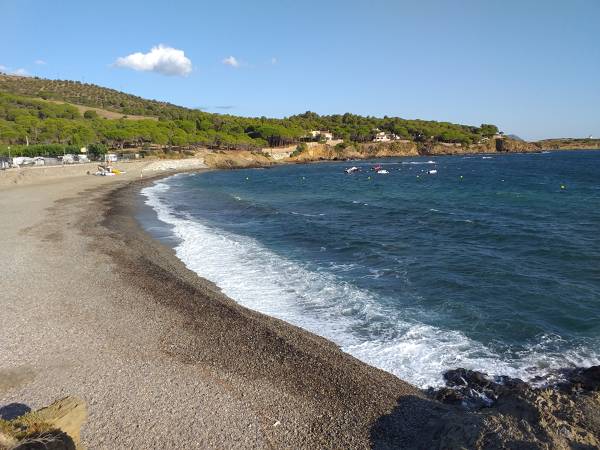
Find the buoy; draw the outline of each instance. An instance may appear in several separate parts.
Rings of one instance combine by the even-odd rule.
[[[461,174],[460,179],[463,179],[463,176]]]
[[[368,180],[371,180],[371,176],[368,176]]]
[[[246,180],[249,180],[249,177],[246,177]]]
[[[566,187],[564,184],[559,187],[563,190],[567,188]]]

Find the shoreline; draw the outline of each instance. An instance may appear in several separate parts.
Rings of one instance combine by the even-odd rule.
[[[16,402],[38,407],[66,394],[78,395],[89,403],[90,417],[82,432],[83,442],[91,448],[171,447],[326,448],[444,448],[462,446],[476,448],[518,436],[525,442],[537,442],[538,420],[529,417],[531,432],[489,411],[481,414],[429,399],[423,392],[386,372],[370,366],[341,351],[334,343],[277,319],[247,309],[222,294],[213,283],[188,270],[171,249],[146,233],[135,218],[140,188],[173,172],[142,179],[99,180],[95,177],[68,178],[48,185],[26,185],[8,190],[0,202],[12,219],[2,227],[19,241],[0,255],[3,268],[16,267],[16,273],[0,281],[9,298],[0,301],[5,313],[0,334],[8,349],[0,358],[0,406]],[[499,424],[507,429],[503,439],[493,432]]]
[[[23,403],[34,409],[66,394],[78,395],[89,404],[90,417],[82,432],[82,441],[91,448],[153,447],[161,444],[168,447],[329,448],[365,448],[378,441],[383,447],[418,439],[425,420],[414,422],[420,415],[406,409],[417,402],[427,412],[433,403],[423,393],[392,375],[369,366],[342,352],[335,344],[286,323],[246,309],[224,296],[214,285],[186,269],[170,249],[144,233],[135,219],[135,198],[141,186],[169,173],[152,178],[107,180],[102,177],[70,177],[56,183],[18,186],[7,190],[1,199],[6,212],[14,211],[14,234],[28,240],[19,246],[19,273],[2,281],[2,289],[10,294],[1,304],[5,312],[0,333],[7,350],[0,358],[0,378],[7,381],[0,390],[0,405]],[[394,417],[403,417],[396,434],[379,430],[378,421],[396,411]],[[10,247],[0,257],[1,264],[13,264]],[[37,273],[37,282],[21,283]]]
[[[169,295],[155,300],[186,316],[185,327],[192,330],[198,340],[191,348],[183,348],[178,344],[167,344],[169,355],[184,359],[189,363],[199,363],[218,377],[226,373],[228,382],[234,389],[244,391],[244,386],[250,379],[259,402],[265,402],[264,407],[275,409],[268,415],[275,417],[294,415],[290,405],[272,404],[272,400],[258,391],[267,387],[296,404],[292,409],[310,411],[317,415],[304,424],[315,430],[302,439],[316,439],[315,444],[328,447],[332,442],[350,448],[366,446],[369,441],[369,430],[379,418],[393,411],[399,399],[406,397],[407,402],[429,402],[422,391],[386,372],[368,365],[341,351],[336,344],[291,324],[246,308],[224,295],[212,281],[204,279],[188,269],[176,256],[174,250],[150,236],[135,219],[140,189],[164,177],[157,177],[140,183],[133,183],[119,189],[117,203],[112,205],[105,216],[104,225],[112,231],[128,237],[125,246],[140,248],[138,257],[153,261],[152,279],[137,275],[128,282],[139,283],[154,292],[163,290],[156,284],[167,283]],[[242,358],[232,358],[221,353],[223,345],[228,350],[243,354]],[[127,255],[119,255],[118,259],[122,268]],[[206,355],[207,347],[211,347],[210,355]],[[306,421],[297,417],[294,422]],[[284,447],[292,444],[280,442]],[[197,336],[200,328],[203,336]]]

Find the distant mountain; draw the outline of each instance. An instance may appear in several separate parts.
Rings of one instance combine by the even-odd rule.
[[[510,135],[505,135],[505,137],[513,140],[520,141],[524,141],[524,139],[523,139],[518,136],[513,134],[508,134]]]

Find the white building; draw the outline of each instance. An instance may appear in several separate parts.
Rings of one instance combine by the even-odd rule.
[[[373,137],[373,142],[388,142],[393,141],[400,140],[400,137],[397,135],[392,133],[388,133],[375,129],[374,131],[376,132],[374,138]]]
[[[331,132],[318,130],[319,131],[311,131],[310,134],[311,137],[314,138],[324,139],[325,141],[329,141],[333,140],[333,135]]]
[[[65,164],[74,164],[75,162],[75,156],[72,154],[66,154],[62,156],[62,158],[59,156],[60,159],[62,159],[62,163]]]

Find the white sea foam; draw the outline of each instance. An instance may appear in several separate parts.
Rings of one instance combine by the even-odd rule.
[[[592,365],[600,362],[597,355],[584,359],[581,351],[563,352],[548,351],[559,337],[543,337],[539,343],[516,357],[504,357],[458,331],[443,329],[423,323],[406,311],[387,308],[368,291],[360,289],[328,272],[311,269],[299,263],[278,255],[263,246],[256,240],[224,231],[174,214],[160,197],[170,187],[164,182],[158,182],[143,190],[148,205],[154,208],[160,220],[172,226],[173,232],[181,241],[175,250],[178,257],[193,271],[217,284],[225,294],[247,307],[284,320],[327,338],[338,344],[342,349],[367,363],[392,373],[420,387],[442,385],[442,373],[451,368],[462,367],[484,371],[491,375],[517,376],[526,379],[569,365]]]
[[[427,160],[429,161],[415,161],[403,162],[400,164],[407,165],[415,165],[432,164],[436,164],[436,162],[432,160]]]

